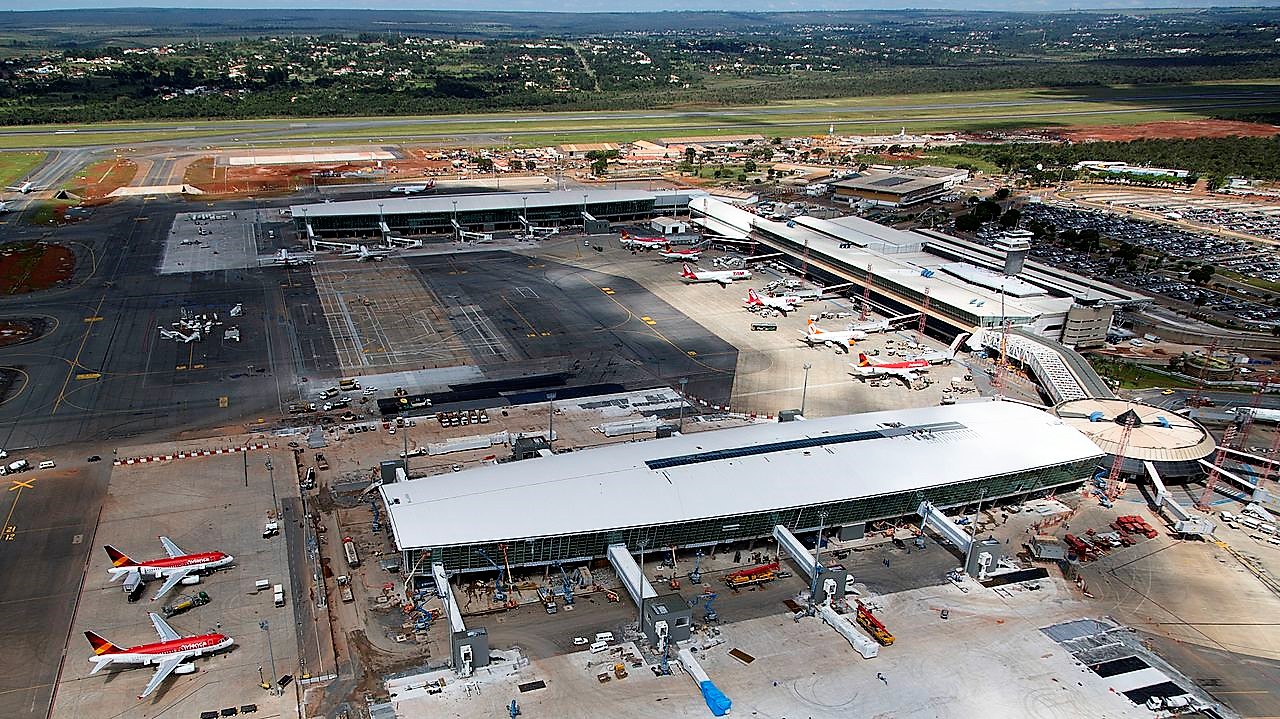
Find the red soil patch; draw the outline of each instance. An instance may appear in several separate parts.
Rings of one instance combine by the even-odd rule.
[[[1264,137],[1280,134],[1280,126],[1267,124],[1225,120],[1199,120],[1195,121],[1174,121],[1156,122],[1127,126],[1102,126],[1058,131],[1062,138],[1075,142],[1108,141],[1128,141],[1142,139],[1168,139],[1217,138],[1234,136],[1251,137]]]
[[[121,187],[128,185],[137,174],[138,166],[133,161],[125,159],[105,160],[93,164],[86,169],[83,177],[79,179],[68,190],[74,194],[87,200],[93,200],[103,198]]]
[[[71,277],[74,273],[75,261],[74,253],[64,246],[40,242],[11,244],[0,248],[0,293],[10,295],[36,291],[48,288]]]
[[[426,159],[417,155],[403,159],[383,160],[380,168],[374,160],[366,162],[232,166],[217,164],[212,157],[201,158],[188,165],[183,176],[183,182],[200,189],[206,193],[227,196],[238,196],[276,192],[290,192],[309,187],[378,182],[411,182],[420,178],[454,174],[458,172],[446,161]]]

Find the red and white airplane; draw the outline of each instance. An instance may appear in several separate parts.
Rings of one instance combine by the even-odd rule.
[[[658,252],[658,256],[670,261],[679,260],[683,261],[696,262],[700,259],[701,250],[691,249],[676,249],[669,247],[666,249]]]
[[[830,331],[821,329],[814,320],[810,319],[801,339],[811,347],[818,344],[829,347],[836,346],[842,347],[846,353],[850,352],[853,345],[858,341],[865,340],[867,336],[866,332],[856,329],[837,331]]]
[[[632,236],[629,232],[624,230],[621,234],[620,243],[625,247],[633,249],[654,249],[666,247],[669,243],[665,237],[654,236],[638,237]]]
[[[735,281],[752,279],[752,273],[748,270],[743,269],[716,271],[693,270],[687,263],[683,263],[680,278],[687,283],[716,282],[726,287]]]
[[[750,311],[763,313],[776,311],[785,316],[802,303],[802,298],[794,295],[775,297],[759,295],[753,288],[749,288],[747,296],[744,300],[745,305]]]
[[[188,584],[199,583],[199,574],[211,572],[231,564],[234,560],[233,556],[220,551],[205,552],[193,554],[185,553],[167,537],[158,537],[167,552],[167,558],[137,562],[109,544],[105,549],[113,564],[108,569],[112,582],[123,578],[127,589],[141,581],[164,578],[164,582],[151,601],[158,599],[179,583]]]
[[[909,384],[919,377],[920,371],[926,369],[929,365],[928,361],[921,359],[912,359],[898,362],[880,363],[872,363],[864,353],[860,353],[858,364],[850,364],[858,374],[864,377],[889,376],[898,378]]]
[[[219,632],[193,636],[181,636],[156,613],[148,613],[161,641],[122,648],[92,631],[86,631],[85,635],[95,654],[88,660],[95,665],[90,675],[94,674],[107,667],[118,665],[156,666],[155,672],[138,699],[146,698],[171,674],[189,674],[196,671],[195,665],[187,662],[201,656],[214,653],[231,647],[235,641]]]

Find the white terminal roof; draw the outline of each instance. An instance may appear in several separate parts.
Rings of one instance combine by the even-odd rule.
[[[1049,413],[1017,403],[992,401],[863,414],[815,420],[765,424],[592,449],[478,468],[381,486],[399,548],[437,547],[565,535],[739,515],[899,493],[1098,457],[1102,454],[1088,438]]]
[[[1126,458],[1159,462],[1193,461],[1206,458],[1214,452],[1217,443],[1207,430],[1196,421],[1167,409],[1121,399],[1080,399],[1059,404],[1054,411],[1064,421],[1090,437],[1095,444],[1113,456],[1120,451],[1126,424],[1116,421],[1132,410],[1137,417],[1123,453]],[[1097,421],[1090,420],[1096,415]]]
[[[377,215],[452,213],[456,205],[457,212],[465,212],[572,206],[586,204],[655,200],[655,194],[650,192],[625,190],[591,190],[585,191],[519,192],[502,192],[416,197],[393,197],[325,203],[291,205],[291,213],[294,218],[311,217]]]

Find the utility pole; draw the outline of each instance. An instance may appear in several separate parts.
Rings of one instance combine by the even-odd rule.
[[[548,402],[548,445],[553,451],[554,431],[554,400],[556,397],[556,392],[550,392],[546,395]]]
[[[679,379],[680,391],[679,424],[679,431],[683,433],[683,420],[684,408],[686,403],[685,394],[685,390],[688,380],[687,376]]]
[[[266,634],[268,644],[270,667],[270,682],[267,688],[274,697],[276,694],[276,674],[273,650],[269,628],[269,623],[266,619],[259,622],[260,629]]]
[[[804,372],[804,379],[802,389],[802,399],[800,409],[800,414],[804,417],[807,395],[807,384],[809,372],[812,367],[811,363],[806,362],[802,365]]]

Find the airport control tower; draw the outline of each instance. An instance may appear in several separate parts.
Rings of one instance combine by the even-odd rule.
[[[1015,229],[1005,231],[993,243],[994,248],[1004,253],[1004,264],[1003,273],[1007,276],[1017,276],[1021,271],[1030,249],[1031,231]]]

